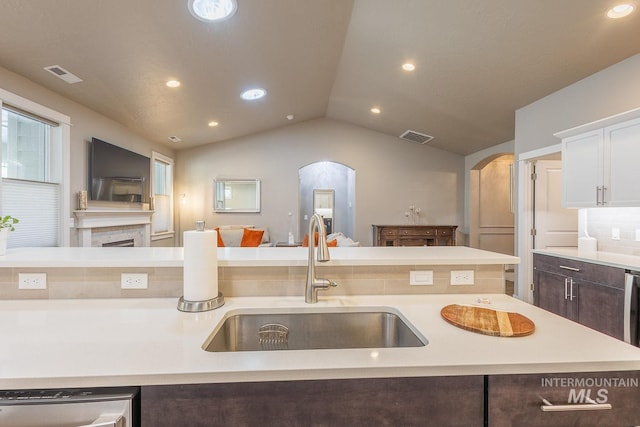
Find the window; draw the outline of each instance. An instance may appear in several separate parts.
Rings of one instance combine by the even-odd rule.
[[[162,234],[173,233],[173,170],[174,160],[157,152],[152,152],[152,194],[154,202],[154,211],[152,222],[152,233],[158,240]]]
[[[69,241],[68,227],[64,227],[65,219],[69,217],[69,197],[67,191],[69,180],[68,162],[69,158],[69,118],[54,111],[8,92],[0,89],[0,119],[1,126],[0,141],[1,145],[0,158],[0,215],[10,215],[18,218],[20,222],[8,241],[8,247],[45,246],[68,246]]]

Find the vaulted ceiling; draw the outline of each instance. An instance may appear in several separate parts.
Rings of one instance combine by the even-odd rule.
[[[237,14],[225,21],[207,24],[193,18],[187,8],[187,0],[1,0],[0,5],[0,65],[123,124],[144,138],[179,149],[218,142],[315,118],[329,117],[395,136],[409,129],[436,137],[429,145],[464,155],[514,138],[514,110],[635,54],[640,53],[640,11],[620,20],[606,19],[606,11],[615,2],[597,0],[238,0]],[[84,81],[69,85],[42,68],[58,64]],[[267,89],[267,97],[255,102],[242,101],[238,94],[253,85]],[[168,79],[179,79],[181,86],[172,90],[164,84]],[[409,60],[417,66],[413,72],[403,71],[401,65]],[[179,136],[181,143],[169,142],[168,136]],[[380,115],[369,112],[373,105],[381,109]],[[214,128],[206,125],[213,120],[220,124]]]

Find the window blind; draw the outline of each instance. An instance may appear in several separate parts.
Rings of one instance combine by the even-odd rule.
[[[4,178],[2,182],[2,198],[0,206],[0,212],[1,216],[8,215],[18,218],[20,222],[16,226],[16,231],[9,233],[8,248],[21,247],[58,246],[59,235],[60,187],[58,184]]]

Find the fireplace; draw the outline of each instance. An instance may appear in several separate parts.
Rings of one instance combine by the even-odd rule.
[[[102,242],[102,247],[133,247],[135,246],[134,241],[134,239],[127,239],[123,240],[120,240],[111,242],[103,243]]]
[[[144,210],[108,210],[82,210],[74,211],[76,222],[75,227],[78,232],[78,246],[84,247],[129,246],[150,246],[151,230],[151,217],[154,211]]]

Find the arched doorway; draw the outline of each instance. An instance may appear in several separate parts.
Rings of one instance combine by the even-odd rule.
[[[299,168],[299,201],[300,205],[299,214],[299,236],[305,236],[308,231],[308,220],[315,210],[320,212],[326,218],[331,217],[329,222],[332,232],[342,232],[345,236],[353,237],[355,229],[355,170],[343,164],[330,161],[320,161]]]
[[[470,172],[469,235],[469,246],[477,248],[511,255],[515,254],[514,245],[514,208],[515,204],[514,195],[514,154],[498,154],[489,157],[476,164]]]

